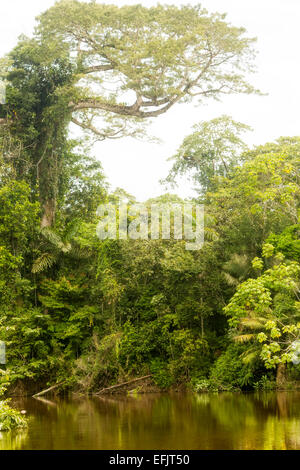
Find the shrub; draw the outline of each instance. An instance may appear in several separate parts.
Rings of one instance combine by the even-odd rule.
[[[168,364],[158,358],[156,358],[151,361],[150,368],[152,375],[154,381],[157,386],[163,389],[167,389],[173,384],[174,380],[172,376],[168,367]]]
[[[275,390],[276,388],[276,381],[271,379],[266,375],[263,375],[258,381],[253,384],[254,388],[257,390],[265,390],[263,391]]]
[[[213,366],[209,378],[211,385],[221,390],[228,390],[233,388],[240,389],[251,388],[255,383],[259,369],[261,368],[261,364],[257,360],[249,363],[245,363],[242,356],[246,349],[245,345],[244,345],[234,343],[229,345],[225,352],[220,356]]]
[[[27,421],[22,415],[19,411],[12,408],[8,405],[9,400],[4,400],[6,401],[0,401],[0,431],[9,431],[16,428],[21,427],[26,427],[27,425]]]

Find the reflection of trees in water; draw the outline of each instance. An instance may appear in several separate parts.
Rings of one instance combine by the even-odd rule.
[[[295,441],[297,422],[299,427],[300,419],[288,417],[299,416],[299,396],[281,393],[251,394],[242,394],[223,393],[219,394],[202,394],[146,395],[134,397],[111,397],[92,400],[95,411],[101,417],[101,421],[107,431],[105,442],[109,448],[108,441],[115,443],[121,448],[156,448],[160,447],[173,449],[188,448],[222,448],[226,449],[285,448],[300,448],[299,442]]]
[[[227,444],[227,448],[238,449],[300,449],[300,394],[296,392],[291,394],[287,392],[269,393],[262,394],[239,394],[235,395],[229,394],[222,394],[218,397],[211,400],[209,404],[212,413],[217,419],[220,425],[226,433],[230,442]]]
[[[300,449],[300,436],[299,432],[300,426],[299,419],[286,419],[280,423],[280,427],[278,424],[278,417],[273,419],[268,419],[265,428],[264,436],[263,445],[262,449],[267,450],[277,450],[296,449]]]
[[[0,432],[0,451],[5,450],[19,450],[26,441],[27,437],[27,429],[18,429],[20,430],[16,430],[9,432]]]
[[[76,449],[78,441],[78,427],[81,427],[79,412],[80,412],[79,402],[75,400],[68,400],[56,398],[52,400],[44,399],[20,399],[15,401],[14,405],[20,409],[26,409],[29,422],[26,438],[21,441],[18,449]]]
[[[150,394],[134,396],[117,396],[99,397],[90,399],[33,401],[23,402],[18,405],[28,410],[28,414],[33,420],[23,440],[8,443],[12,448],[47,449],[160,449],[300,449],[300,393],[268,392],[267,393],[245,394],[222,393],[216,394]]]
[[[269,413],[274,414],[280,418],[289,417],[296,417],[300,418],[300,392],[298,391],[288,392],[290,391],[284,391],[280,392],[262,392],[254,394],[254,396],[258,403],[262,403],[265,409],[269,411]]]
[[[169,446],[175,445],[176,448],[178,438],[174,435],[174,428],[178,429],[178,423],[179,415],[177,407],[177,399],[166,394],[144,394],[146,395],[123,397],[97,398],[93,402],[98,414],[101,416],[101,421],[105,423],[105,427],[111,436],[111,442],[114,443],[114,434],[117,438],[117,445],[121,448],[141,449],[148,448],[157,448],[167,441]],[[175,442],[172,443],[172,435]]]

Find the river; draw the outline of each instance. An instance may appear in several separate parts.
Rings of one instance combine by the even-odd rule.
[[[25,450],[56,450],[61,449],[108,450],[168,449],[172,450],[213,449],[277,449],[300,449],[300,392],[263,392],[255,393],[178,394],[148,394],[133,396],[108,396],[99,398],[57,399],[23,399],[13,400],[13,405],[18,408],[27,410],[28,429],[19,431],[0,433],[0,450],[20,449]]]

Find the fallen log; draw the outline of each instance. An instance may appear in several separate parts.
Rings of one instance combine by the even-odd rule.
[[[152,376],[150,373],[149,375],[134,379],[130,380],[131,381],[124,382],[120,384],[115,385],[105,388],[104,388],[98,392],[94,393],[94,395],[99,395],[108,391],[123,387],[123,386],[132,384],[133,383],[152,377]]]
[[[51,391],[57,388],[66,383],[66,381],[61,381],[63,382],[60,382],[54,385],[47,389],[43,390],[42,391],[38,393],[33,395],[33,398],[36,398],[46,394]]]

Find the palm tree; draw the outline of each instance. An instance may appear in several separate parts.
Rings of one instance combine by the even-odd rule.
[[[45,251],[34,261],[31,273],[38,274],[49,269],[58,261],[62,254],[68,254],[75,258],[79,258],[80,259],[89,257],[90,253],[86,250],[84,250],[76,245],[73,240],[74,236],[77,231],[79,222],[75,220],[73,223],[68,224],[63,233],[60,236],[53,228],[47,227],[42,228],[40,231],[42,238],[42,249]]]

